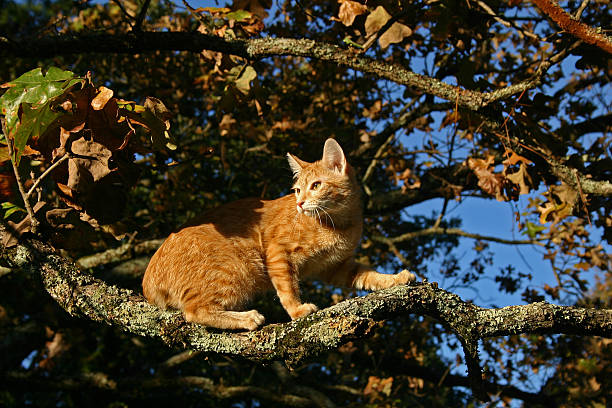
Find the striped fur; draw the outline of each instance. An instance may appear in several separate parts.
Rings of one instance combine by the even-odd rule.
[[[299,291],[299,280],[306,276],[316,277],[337,285],[373,290],[407,283],[415,278],[413,274],[405,271],[395,275],[381,274],[354,260],[354,253],[362,234],[362,212],[359,188],[353,170],[348,164],[340,146],[332,139],[327,139],[322,160],[309,164],[288,153],[288,159],[295,176],[294,193],[275,200],[245,199],[226,204],[205,214],[169,236],[150,261],[143,280],[143,291],[148,301],[163,308],[170,307],[182,310],[187,321],[224,329],[242,329],[253,330],[264,323],[264,317],[257,310],[242,311],[258,292],[275,289],[282,305],[293,320],[318,310],[315,305],[301,302]]]

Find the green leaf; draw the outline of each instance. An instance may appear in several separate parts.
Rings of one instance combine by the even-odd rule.
[[[525,225],[526,229],[521,233],[528,235],[531,239],[535,239],[538,233],[543,231],[547,229],[545,226],[540,226],[531,222],[527,221]]]
[[[0,112],[6,116],[7,129],[9,134],[14,135],[15,143],[15,155],[14,160],[18,164],[24,148],[32,133],[43,131],[47,125],[58,116],[50,114],[49,101],[63,94],[66,90],[83,79],[75,78],[71,71],[65,71],[52,66],[44,75],[41,68],[37,68],[26,73],[14,80],[3,85],[5,87],[10,87],[0,98]],[[22,122],[17,130],[19,120],[18,113],[20,105],[24,107],[24,115],[22,115]],[[40,110],[40,112],[34,115],[30,112],[34,110]]]
[[[19,163],[19,159],[31,135],[39,135],[45,131],[50,124],[62,114],[61,112],[55,112],[45,107],[36,110],[31,104],[23,103],[22,108],[23,112],[21,116],[20,122],[14,135],[16,160],[17,165]]]
[[[4,211],[4,219],[6,219],[16,212],[27,212],[22,208],[12,203],[8,202],[2,202],[1,207]]]
[[[252,15],[251,13],[245,10],[238,10],[229,13],[225,15],[226,18],[230,20],[234,20],[238,22],[241,22],[245,20],[250,18]]]

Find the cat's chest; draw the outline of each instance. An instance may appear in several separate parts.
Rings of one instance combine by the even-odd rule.
[[[352,256],[360,238],[360,231],[353,230],[339,232],[335,231],[328,234],[318,234],[316,239],[296,241],[289,246],[289,261],[300,275],[316,275],[331,268],[335,268],[348,258]]]

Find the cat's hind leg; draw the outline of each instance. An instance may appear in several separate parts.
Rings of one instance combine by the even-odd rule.
[[[231,311],[202,307],[200,305],[189,304],[185,306],[184,312],[185,320],[187,321],[221,329],[239,329],[254,330],[264,323],[265,319],[257,310],[243,311]]]

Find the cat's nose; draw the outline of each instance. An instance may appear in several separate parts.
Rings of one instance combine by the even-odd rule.
[[[297,201],[297,205],[299,208],[303,208],[302,207],[305,201],[299,201],[298,203]]]

